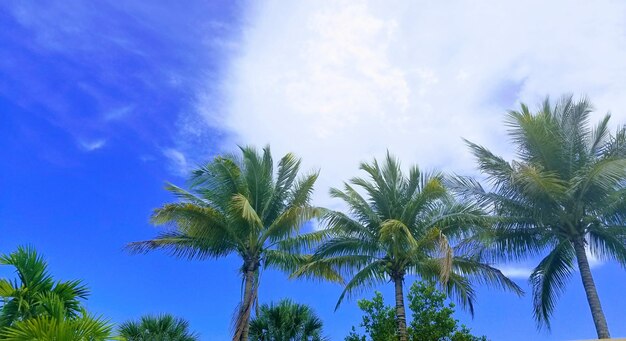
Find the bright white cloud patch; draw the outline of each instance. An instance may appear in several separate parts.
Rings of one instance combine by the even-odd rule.
[[[567,92],[589,95],[601,114],[613,109],[615,122],[624,122],[626,118],[626,1],[454,1],[408,1],[281,1],[259,2],[249,9],[239,56],[233,60],[223,82],[226,104],[219,116],[207,115],[208,122],[233,132],[233,140],[223,142],[222,149],[232,149],[235,143],[262,145],[270,143],[276,155],[292,151],[303,157],[307,167],[322,169],[317,192],[318,204],[333,206],[326,193],[328,189],[357,174],[358,162],[382,156],[388,148],[407,164],[418,163],[425,168],[436,168],[463,173],[471,172],[474,166],[461,137],[486,145],[500,153],[508,152],[502,120],[505,110],[514,108],[519,100],[534,104],[548,94],[554,97]],[[213,103],[200,101],[199,106],[206,114]]]

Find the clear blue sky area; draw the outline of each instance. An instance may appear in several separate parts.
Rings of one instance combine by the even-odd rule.
[[[52,273],[59,279],[82,279],[93,289],[87,308],[118,322],[150,313],[168,312],[187,319],[204,340],[228,340],[232,315],[240,297],[239,263],[235,257],[212,261],[181,261],[158,252],[145,255],[130,255],[122,249],[126,243],[152,237],[157,230],[147,222],[153,209],[173,199],[163,188],[165,180],[184,185],[184,179],[169,163],[162,150],[177,143],[180,114],[194,109],[191,89],[211,78],[218,80],[236,49],[213,43],[218,39],[237,41],[246,4],[238,1],[56,1],[5,1],[0,2],[0,216],[0,252],[8,253],[20,245],[32,245],[47,257]],[[595,332],[577,272],[557,306],[552,331],[537,331],[532,315],[530,294],[520,299],[511,294],[479,288],[475,319],[460,311],[457,317],[476,332],[495,340],[553,340],[594,338]],[[355,300],[348,301],[336,312],[332,311],[342,288],[331,284],[288,280],[284,274],[268,271],[261,274],[260,303],[287,297],[312,306],[324,320],[326,332],[334,340],[341,340],[361,318]],[[623,293],[626,274],[614,264],[608,263],[593,269],[613,336],[626,335],[626,297]],[[208,160],[216,152],[209,146],[216,145],[228,132],[206,126],[197,137],[202,142],[195,157]],[[380,289],[391,303],[391,287],[382,285]],[[12,276],[10,269],[0,267],[0,276]],[[518,282],[530,291],[525,279]]]

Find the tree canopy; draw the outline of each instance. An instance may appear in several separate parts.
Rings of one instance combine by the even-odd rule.
[[[506,122],[511,140],[516,151],[516,160],[508,161],[480,145],[467,142],[476,158],[479,170],[487,177],[485,187],[472,178],[457,178],[455,187],[465,196],[473,198],[497,219],[496,225],[485,234],[475,236],[488,244],[489,253],[493,259],[515,260],[539,256],[544,257],[535,268],[530,277],[533,290],[534,315],[540,326],[548,326],[558,298],[565,288],[567,281],[578,266],[599,338],[609,338],[609,332],[590,269],[586,251],[602,259],[613,259],[626,267],[626,135],[626,128],[622,126],[614,133],[610,132],[608,114],[592,127],[590,120],[592,106],[586,99],[575,101],[571,95],[553,103],[548,98],[534,114],[524,103],[518,111],[509,111]]]
[[[166,188],[179,198],[179,202],[167,204],[155,210],[151,220],[158,225],[168,225],[173,228],[160,233],[155,239],[129,244],[130,249],[138,253],[158,249],[165,249],[175,256],[193,259],[213,259],[235,254],[243,261],[240,269],[243,280],[244,294],[237,314],[234,340],[247,340],[248,328],[252,307],[257,297],[260,267],[270,267],[292,272],[305,261],[305,257],[289,251],[290,240],[294,238],[304,223],[320,214],[320,210],[309,204],[314,184],[318,176],[317,172],[299,176],[301,160],[291,153],[281,157],[275,173],[273,157],[268,146],[260,152],[252,147],[240,147],[241,155],[231,154],[218,157],[193,172],[189,182],[189,191],[169,183]]]
[[[408,328],[408,338],[412,341],[487,341],[485,336],[480,337],[472,335],[470,330],[453,317],[455,310],[455,305],[451,303],[446,304],[447,294],[437,290],[434,285],[423,282],[414,282],[409,291],[408,296],[409,307],[412,312],[412,320]],[[360,326],[364,329],[365,335],[360,335],[353,326],[351,332],[344,341],[373,341],[382,340],[391,341],[398,340],[395,309],[394,307],[385,305],[382,294],[376,290],[374,297],[370,300],[364,299],[358,301],[358,306],[364,313]]]

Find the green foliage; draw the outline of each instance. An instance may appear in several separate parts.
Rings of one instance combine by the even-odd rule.
[[[344,190],[330,189],[331,196],[343,200],[348,206],[349,214],[333,211],[327,212],[323,219],[328,228],[323,231],[322,242],[308,264],[297,271],[295,276],[328,277],[338,273],[339,278],[349,278],[337,304],[337,308],[344,298],[376,285],[397,279],[402,280],[406,274],[413,274],[427,280],[438,281],[442,288],[469,310],[473,311],[474,294],[472,281],[507,289],[521,295],[522,290],[499,271],[483,262],[480,254],[473,254],[472,250],[452,246],[452,242],[457,241],[486,225],[488,220],[483,211],[475,205],[456,201],[443,185],[444,179],[442,174],[421,172],[417,166],[412,166],[407,174],[403,173],[399,161],[388,154],[383,162],[362,163],[360,168],[367,173],[368,178],[354,178],[344,185]]]
[[[384,301],[381,293],[376,290],[375,295],[371,301],[364,299],[358,301],[358,306],[365,314],[362,318],[361,328],[362,326],[365,330],[365,334],[369,336],[371,340],[397,340],[396,331],[397,327],[396,320],[396,315],[394,307],[384,305]],[[365,336],[358,335],[354,327],[352,327],[352,331],[345,341],[366,341]]]
[[[0,311],[0,329],[13,325],[15,322],[43,315],[50,315],[56,313],[55,309],[62,307],[62,313],[69,317],[75,317],[81,312],[81,305],[80,300],[87,298],[89,291],[80,281],[55,281],[47,270],[47,263],[34,249],[27,247],[19,247],[15,252],[0,256],[0,264],[14,267],[17,278],[13,280],[0,279],[0,296],[2,300],[2,307]]]
[[[354,178],[344,185],[343,190],[333,188],[330,192],[331,196],[343,200],[349,209],[348,214],[332,211],[325,212],[324,221],[327,226],[319,246],[307,264],[296,271],[295,276],[321,277],[328,279],[337,279],[350,278],[346,283],[336,305],[336,310],[344,298],[381,283],[393,282],[396,291],[397,329],[400,341],[407,341],[406,322],[403,298],[403,283],[406,275],[417,275],[422,279],[438,282],[443,289],[472,313],[475,296],[472,281],[514,291],[519,295],[523,293],[522,289],[496,269],[484,262],[480,254],[471,249],[455,247],[451,243],[460,240],[485,226],[488,220],[484,212],[477,205],[456,201],[444,185],[443,174],[422,172],[414,165],[405,176],[398,161],[388,153],[383,162],[362,163],[360,169],[366,172],[369,178]]]
[[[409,329],[412,340],[422,340],[427,341],[431,340],[472,341],[486,340],[486,337],[476,337],[470,334],[470,330],[463,325],[459,326],[459,321],[453,318],[454,311],[455,306],[454,303],[445,304],[446,297],[445,293],[438,291],[434,286],[425,284],[421,282],[416,282],[412,286],[408,295],[409,309],[413,312],[412,319]]]
[[[516,160],[510,162],[479,145],[468,142],[482,173],[487,176],[487,189],[474,179],[460,177],[454,180],[455,189],[467,198],[471,198],[497,218],[494,228],[475,236],[473,249],[487,243],[484,254],[494,260],[517,260],[531,257],[544,256],[530,276],[533,291],[534,315],[539,325],[548,327],[556,302],[576,268],[577,261],[588,269],[584,247],[588,248],[591,254],[602,259],[613,259],[626,266],[626,145],[626,127],[622,126],[612,135],[608,126],[610,115],[606,116],[594,126],[590,125],[591,104],[586,100],[574,101],[570,95],[553,104],[547,98],[537,112],[533,113],[522,103],[520,110],[509,112],[507,122],[510,137],[517,152]],[[591,309],[595,319],[603,315],[597,299]],[[591,290],[592,279],[589,271],[588,282],[583,284],[587,290]]]
[[[487,341],[485,336],[479,337],[472,335],[470,330],[453,317],[455,307],[453,303],[445,304],[446,294],[437,290],[434,286],[419,282],[415,282],[411,287],[408,295],[409,307],[412,312],[412,320],[408,328],[409,341]],[[391,341],[399,339],[396,334],[395,309],[391,306],[385,306],[380,292],[375,292],[374,298],[370,300],[363,299],[358,302],[359,307],[364,313],[360,327],[364,327],[365,335],[359,335],[354,327],[344,341],[365,341],[370,340],[374,341],[381,340]]]
[[[47,263],[34,249],[26,247],[19,247],[15,252],[0,256],[0,264],[14,266],[17,278],[13,280],[0,279],[0,297],[2,297],[2,306],[0,310],[0,335],[3,340],[30,340],[91,341],[106,340],[110,338],[112,327],[107,321],[99,317],[95,317],[87,313],[82,306],[81,300],[87,298],[89,291],[80,281],[55,281],[47,270]]]
[[[189,323],[185,320],[181,318],[177,318],[168,314],[154,316],[142,316],[139,321],[126,321],[119,326],[119,335],[126,341],[195,341],[199,340],[198,335],[189,330]]]
[[[111,336],[112,328],[111,324],[102,318],[93,316],[84,312],[77,317],[70,318],[66,316],[62,316],[56,317],[43,315],[25,320],[18,321],[13,326],[6,328],[2,334],[2,340],[13,341],[30,341],[35,340],[58,341],[95,341],[112,340]]]
[[[304,264],[308,258],[297,253],[300,248],[319,239],[318,235],[298,236],[300,227],[307,221],[320,215],[321,210],[310,205],[310,199],[318,173],[312,173],[302,176],[298,176],[301,160],[289,152],[279,162],[275,173],[273,159],[268,146],[260,152],[251,147],[241,147],[241,155],[231,155],[219,156],[193,172],[189,182],[189,191],[168,183],[166,188],[179,198],[178,202],[167,204],[155,210],[152,219],[153,223],[170,227],[154,239],[130,244],[129,248],[135,252],[145,252],[157,249],[167,250],[174,256],[193,259],[213,259],[235,254],[241,258],[242,264],[240,269],[244,282],[245,293],[237,315],[235,335],[245,334],[253,304],[256,300],[260,267],[273,268],[291,273]]]
[[[282,300],[277,305],[271,304],[264,304],[260,306],[259,312],[258,316],[252,319],[250,323],[250,341],[323,341],[328,339],[323,336],[323,324],[320,318],[316,316],[312,309],[305,305],[294,303],[289,300]]]

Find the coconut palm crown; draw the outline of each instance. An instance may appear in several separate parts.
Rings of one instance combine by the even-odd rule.
[[[297,271],[295,275],[312,276],[339,274],[349,279],[337,303],[337,308],[345,297],[384,282],[393,282],[395,288],[398,335],[401,341],[407,340],[406,322],[403,292],[404,279],[408,275],[415,275],[425,280],[438,282],[445,291],[472,312],[475,295],[472,285],[473,280],[511,290],[518,294],[522,293],[521,289],[498,270],[483,262],[476,256],[451,246],[452,241],[459,239],[485,223],[486,218],[481,210],[473,206],[455,201],[443,185],[443,175],[420,172],[417,166],[411,167],[407,176],[403,174],[399,162],[388,153],[382,164],[375,160],[371,163],[362,163],[360,169],[366,172],[369,178],[353,178],[349,183],[345,183],[343,190],[331,189],[331,196],[342,200],[348,207],[348,214],[336,211],[329,211],[323,218],[327,228],[317,233],[326,236],[308,264]]]
[[[119,333],[124,341],[195,341],[199,340],[198,335],[190,331],[188,321],[181,318],[177,318],[169,314],[164,314],[155,316],[146,315],[141,317],[139,321],[126,321],[119,326]]]
[[[626,129],[622,126],[613,135],[608,127],[610,115],[606,115],[593,127],[590,123],[591,105],[585,98],[577,102],[569,95],[554,103],[545,100],[537,112],[533,113],[522,103],[520,110],[509,112],[506,120],[512,142],[516,149],[516,160],[509,161],[474,143],[468,143],[477,160],[478,168],[487,178],[488,187],[484,188],[478,181],[468,178],[458,178],[456,187],[464,194],[474,198],[500,219],[487,236],[490,242],[490,253],[497,258],[513,260],[539,256],[544,257],[534,269],[530,277],[533,290],[534,314],[539,327],[550,327],[550,319],[559,296],[565,288],[568,279],[578,268],[599,338],[608,338],[610,334],[593,279],[586,250],[596,257],[603,259],[613,259],[626,267]]]
[[[264,304],[260,306],[259,313],[257,317],[251,320],[250,325],[250,341],[323,341],[328,340],[323,334],[323,324],[321,320],[309,306],[292,302],[291,300],[285,299],[276,304]]]
[[[172,227],[153,239],[129,244],[130,249],[136,252],[144,252],[157,249],[165,249],[175,256],[194,259],[216,259],[232,254],[238,255],[243,263],[240,269],[243,279],[243,299],[236,315],[233,341],[248,340],[248,325],[253,304],[256,300],[261,266],[272,267],[292,272],[304,258],[283,250],[282,243],[295,236],[304,223],[319,214],[319,210],[309,204],[317,173],[298,176],[301,160],[290,153],[280,159],[275,175],[273,159],[269,147],[265,147],[260,153],[254,147],[241,147],[241,156],[233,154],[218,157],[192,172],[188,191],[171,184],[167,185],[167,189],[180,198],[179,202],[167,204],[155,210],[151,221],[158,225],[166,224]]]

